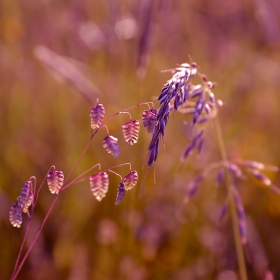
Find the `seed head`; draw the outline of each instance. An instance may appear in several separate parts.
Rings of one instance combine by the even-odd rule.
[[[124,182],[121,182],[118,187],[117,197],[115,202],[115,206],[116,205],[120,204],[123,199],[125,195],[126,189],[125,191],[125,187],[123,183]]]
[[[20,205],[19,205],[17,201],[16,203],[11,206],[9,213],[9,219],[11,224],[15,227],[20,228],[22,223],[22,210]]]
[[[19,207],[21,207],[22,211],[25,213],[27,212],[29,207],[32,203],[34,198],[34,195],[31,188],[32,187],[32,183],[31,181],[27,181],[22,188],[21,193],[17,200]]]
[[[261,162],[251,161],[245,161],[244,163],[246,167],[253,168],[253,169],[257,169],[261,170],[265,168],[264,164],[260,163]]]
[[[64,175],[62,171],[58,171],[54,170],[49,172],[47,176],[47,182],[49,189],[52,194],[58,194],[59,192],[59,191],[63,185],[64,179]]]
[[[112,136],[108,135],[108,136],[104,138],[103,142],[103,146],[110,155],[111,153],[114,157],[118,157],[120,154],[119,146],[118,141],[118,139]]]
[[[103,105],[102,104],[98,104],[94,107],[93,107],[90,113],[91,123],[91,127],[92,129],[99,128],[101,125],[103,121],[105,113],[105,109]]]
[[[125,190],[131,190],[136,184],[138,180],[138,175],[137,171],[133,170],[134,171],[130,171],[130,173],[125,176],[123,180],[123,185],[124,183]]]
[[[239,194],[235,187],[234,192],[234,197],[236,205],[237,212],[238,216],[239,230],[241,238],[243,244],[246,244],[247,242],[247,237],[246,220],[245,213],[241,199]]]
[[[229,170],[237,177],[239,178],[242,177],[242,172],[240,168],[236,165],[232,163],[228,163],[228,165],[227,165]]]
[[[256,179],[263,183],[264,185],[269,186],[271,185],[271,182],[269,178],[262,173],[257,170],[253,170],[252,173]]]
[[[157,110],[153,108],[149,110],[145,110],[142,115],[142,119],[144,127],[147,129],[148,133],[153,133],[155,126],[157,122]]]
[[[122,126],[122,130],[125,140],[128,144],[133,145],[136,143],[137,143],[139,134],[140,126],[139,121],[137,120],[130,120],[130,121],[126,123]]]
[[[101,201],[105,196],[108,190],[109,182],[108,174],[105,172],[97,172],[99,173],[90,176],[89,179],[90,187],[93,194],[98,201]]]

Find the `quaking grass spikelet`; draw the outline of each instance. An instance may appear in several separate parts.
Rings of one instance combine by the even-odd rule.
[[[131,190],[137,183],[138,179],[138,175],[137,171],[133,170],[134,171],[130,171],[130,173],[125,176],[123,180],[123,185],[124,183],[125,190]]]
[[[96,174],[90,176],[89,179],[90,187],[93,194],[95,198],[99,201],[101,201],[105,196],[108,190],[109,182],[109,178],[107,173],[105,172],[101,172],[101,171]]]
[[[22,223],[22,210],[17,201],[16,203],[11,206],[9,213],[9,219],[11,224],[15,227],[20,228]]]
[[[58,171],[54,170],[53,171],[49,171],[47,177],[47,182],[49,189],[52,194],[58,194],[60,190],[63,185],[64,179],[64,175],[62,171]]]
[[[98,103],[99,102],[98,99],[97,99],[95,107],[93,107],[90,113],[91,124],[91,128],[94,129],[99,128],[101,125],[103,121],[105,114],[105,109],[103,105]]]
[[[113,155],[113,157],[118,157],[120,154],[119,146],[118,141],[118,139],[112,136],[109,135],[105,137],[103,141],[103,146],[106,150],[108,153]]]
[[[32,183],[29,179],[24,185],[21,191],[21,193],[17,200],[18,205],[20,206],[23,212],[23,213],[27,213],[28,209],[31,205],[33,201],[34,197],[31,187],[32,187]]]
[[[121,181],[118,187],[117,195],[115,203],[117,205],[121,203],[125,196],[126,191],[125,188],[123,181],[122,183]]]
[[[140,124],[138,120],[130,120],[130,121],[124,124],[123,123],[122,130],[124,137],[125,140],[128,144],[133,145],[136,143],[137,143],[139,134],[140,126]]]
[[[142,115],[142,119],[144,127],[147,129],[148,133],[153,133],[157,122],[157,110],[153,108],[149,110],[145,110]]]

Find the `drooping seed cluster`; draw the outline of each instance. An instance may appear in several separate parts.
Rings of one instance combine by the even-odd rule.
[[[99,201],[101,201],[105,196],[108,191],[109,183],[109,178],[107,173],[105,172],[99,171],[98,173],[94,174],[89,177],[89,181],[91,190],[95,198]],[[123,179],[119,184],[117,193],[117,197],[115,203],[117,205],[122,201],[125,195],[126,191],[131,190],[136,184],[138,180],[138,175],[137,171],[133,170],[131,170]]]
[[[108,153],[113,155],[113,157],[117,157],[120,155],[120,151],[119,147],[118,140],[117,138],[111,135],[109,135],[109,131],[108,128],[103,122],[105,114],[105,109],[103,105],[99,104],[99,100],[97,98],[95,106],[91,109],[90,115],[91,125],[92,130],[97,128],[97,129],[101,127],[105,127],[107,130],[108,135],[103,139],[103,146]],[[122,125],[122,130],[125,141],[129,144],[132,145],[136,144],[138,141],[139,134],[140,128],[140,124],[138,120],[134,120],[130,119],[131,120]],[[115,115],[122,113],[128,113],[126,112],[119,112]]]
[[[208,81],[205,75],[200,75],[202,79],[202,83],[197,85],[191,84],[191,78],[197,74],[197,65],[194,63],[191,64],[183,63],[178,68],[174,69],[172,78],[165,83],[159,96],[158,101],[160,106],[157,113],[157,120],[154,124],[153,133],[152,139],[148,148],[149,152],[148,165],[149,166],[156,161],[159,149],[160,139],[164,137],[165,131],[170,113],[172,111],[178,111],[184,114],[192,114],[192,124],[195,125],[203,123],[215,117],[217,113],[217,105],[222,105],[221,101],[215,101],[215,97],[211,89],[215,86],[215,83]],[[201,151],[203,145],[202,130],[195,134],[190,145],[186,149],[182,157],[183,160],[196,148]],[[147,113],[143,116],[145,117]]]
[[[18,228],[21,226],[22,222],[22,213],[27,213],[29,216],[28,209],[33,203],[34,201],[34,191],[33,184],[31,180],[28,180],[24,185],[22,188],[20,195],[17,199],[16,203],[11,206],[9,213],[9,219],[10,221],[13,226]]]
[[[271,180],[264,174],[260,171],[266,169],[276,171],[278,171],[278,168],[274,166],[267,166],[259,162],[251,161],[236,160],[235,162],[222,162],[219,164],[214,164],[215,167],[221,166],[220,167],[217,173],[216,179],[216,183],[217,187],[221,186],[225,176],[226,170],[231,177],[231,182],[234,182],[231,187],[232,187],[233,195],[235,201],[237,214],[238,218],[239,230],[241,238],[243,244],[246,244],[247,240],[246,217],[244,209],[240,195],[238,189],[238,183],[246,178],[244,173],[252,174],[259,182],[268,187],[280,195],[280,189],[271,183]],[[204,180],[210,169],[198,176],[189,183],[187,192],[184,201],[188,202],[198,189],[200,183]],[[224,216],[227,210],[227,204],[228,202],[226,198],[226,202],[223,206],[221,210],[220,219]]]

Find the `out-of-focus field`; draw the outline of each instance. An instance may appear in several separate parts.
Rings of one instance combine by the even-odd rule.
[[[163,0],[119,1],[83,0],[61,1],[57,0],[19,1],[1,0],[0,5],[0,247],[0,280],[10,278],[27,222],[26,214],[21,229],[13,228],[9,222],[9,209],[16,200],[24,183],[34,174],[39,185],[51,165],[68,174],[83,150],[90,135],[89,113],[97,97],[105,107],[107,117],[127,107],[146,101],[155,101],[165,81],[171,77],[169,72],[160,72],[174,67],[179,63],[190,62],[189,54],[211,81],[217,81],[216,96],[225,102],[219,113],[228,156],[260,161],[267,164],[280,166],[280,2],[276,0],[226,1],[218,0],[205,1]],[[194,154],[184,163],[180,163],[180,156],[189,142],[183,115],[171,114],[164,142],[161,147],[156,165],[147,170],[147,148],[151,136],[141,126],[139,141],[135,146],[126,145],[121,132],[121,125],[129,120],[127,115],[119,115],[108,123],[109,132],[119,139],[121,154],[116,160],[102,148],[102,140],[107,133],[103,130],[97,135],[73,176],[77,175],[98,162],[105,168],[129,161],[139,174],[139,182],[119,206],[114,206],[119,178],[111,173],[109,191],[101,203],[92,196],[87,180],[62,193],[49,218],[37,243],[19,275],[19,279],[130,279],[134,280],[149,279],[209,279],[230,280],[239,279],[231,225],[228,213],[220,223],[219,214],[225,199],[225,186],[215,187],[215,174],[209,176],[189,204],[182,204],[188,182],[212,162],[221,160],[214,127],[208,126],[203,153],[197,158]],[[246,246],[248,275],[249,279],[264,279],[265,271],[270,271],[276,279],[280,279],[280,197],[248,176],[240,191],[247,218],[249,244]],[[37,203],[30,235],[36,232],[48,209],[53,198],[45,185]],[[141,119],[141,115],[146,106],[130,110],[134,119]],[[265,173],[280,187],[280,174]],[[116,169],[122,176],[128,173],[128,167]],[[27,244],[33,241],[28,237]]]

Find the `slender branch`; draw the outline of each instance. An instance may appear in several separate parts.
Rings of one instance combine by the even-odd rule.
[[[243,280],[248,280],[247,275],[245,259],[242,244],[240,235],[238,227],[238,219],[236,210],[236,206],[234,201],[233,192],[233,187],[229,173],[228,169],[226,168],[225,170],[226,174],[226,178],[228,191],[229,203],[230,213],[232,222],[234,238],[237,255],[239,270],[240,279]],[[217,116],[214,121],[217,134],[217,138],[218,138],[221,155],[223,162],[227,162],[227,158],[225,146],[222,134],[220,123],[218,118]]]
[[[57,194],[52,203],[45,217],[36,234],[32,242],[24,256],[18,267],[13,275],[12,274],[11,280],[15,280],[17,277],[20,271],[28,256],[35,244],[46,222],[54,206],[58,199],[59,195],[60,194]]]
[[[32,218],[32,216],[30,216],[28,220],[27,228],[26,229],[23,240],[22,241],[18,255],[15,263],[11,279],[15,279],[17,277],[14,277],[17,270],[18,265],[22,252],[25,242],[26,241],[30,226]]]

